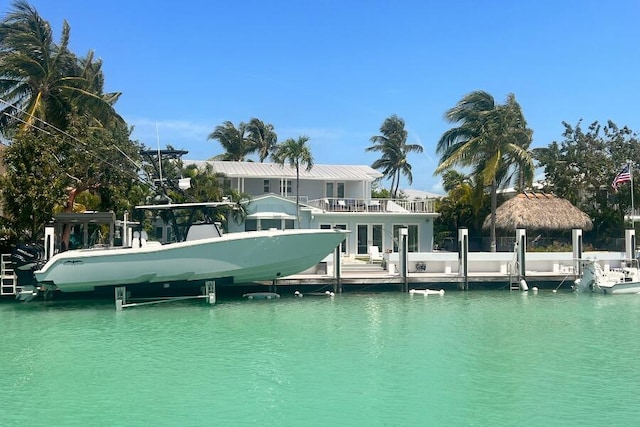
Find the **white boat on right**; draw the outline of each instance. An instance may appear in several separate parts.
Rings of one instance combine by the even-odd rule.
[[[576,280],[574,289],[579,292],[592,292],[606,294],[640,294],[640,271],[637,260],[625,261],[623,267],[606,270],[603,270],[599,263],[594,260],[581,260],[582,270],[582,277]]]

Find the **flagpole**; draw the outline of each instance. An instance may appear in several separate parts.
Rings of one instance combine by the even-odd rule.
[[[632,161],[628,161],[629,170],[630,176],[631,200],[632,214],[632,228],[635,232],[635,217],[634,200],[634,196],[633,175],[633,166]]]

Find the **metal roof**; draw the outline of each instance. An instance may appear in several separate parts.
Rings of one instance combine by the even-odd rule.
[[[283,166],[273,163],[246,162],[228,161],[204,161],[184,160],[184,165],[195,164],[199,167],[204,167],[205,164],[211,164],[215,172],[219,172],[224,174],[228,177],[241,178],[296,178],[296,173],[295,168],[291,167],[287,164]],[[381,173],[370,167],[365,165],[333,165],[315,164],[309,172],[305,168],[301,168],[300,173],[300,178],[307,180],[330,180],[353,181],[373,181],[383,176]]]

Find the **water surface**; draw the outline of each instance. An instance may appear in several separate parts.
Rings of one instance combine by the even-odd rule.
[[[272,426],[324,425],[367,426],[426,425],[497,426],[635,425],[640,415],[640,296],[597,296],[548,291],[526,294],[504,291],[479,291],[425,296],[390,293],[328,297],[283,298],[275,301],[223,301],[212,307],[198,300],[115,311],[112,301],[63,301],[22,303],[0,302],[0,388],[3,394],[0,417],[3,426],[73,425],[249,425]]]

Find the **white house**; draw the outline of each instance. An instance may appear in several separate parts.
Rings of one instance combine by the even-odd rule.
[[[367,254],[370,246],[376,246],[382,251],[397,251],[396,241],[399,227],[408,227],[409,252],[430,252],[433,247],[433,221],[438,215],[435,211],[435,199],[401,200],[371,198],[372,183],[383,175],[368,166],[358,165],[330,165],[316,164],[310,171],[300,170],[300,213],[296,213],[296,168],[270,163],[220,161],[191,161],[185,160],[183,164],[195,164],[201,167],[206,163],[212,164],[214,170],[225,175],[224,184],[244,193],[250,194],[252,198],[247,207],[248,216],[242,224],[237,224],[232,221],[228,224],[229,232],[274,228],[295,228],[299,222],[299,228],[340,228],[352,231],[341,248],[346,255]]]

